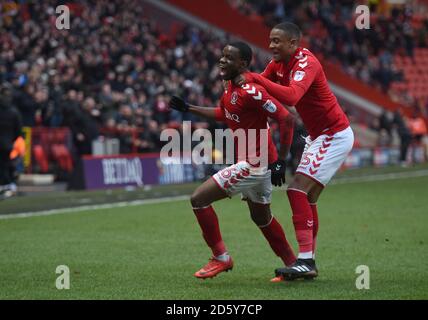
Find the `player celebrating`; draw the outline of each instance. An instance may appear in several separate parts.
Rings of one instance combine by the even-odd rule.
[[[282,103],[288,106],[295,106],[309,134],[306,140],[305,149],[293,180],[288,187],[287,192],[293,215],[293,222],[299,247],[298,259],[292,267],[274,270],[278,281],[283,279],[310,278],[316,277],[318,273],[315,263],[315,246],[319,223],[316,203],[321,192],[343,163],[353,146],[354,137],[347,118],[330,89],[320,62],[308,49],[299,47],[301,32],[294,23],[285,22],[277,25],[271,30],[269,47],[273,54],[273,59],[268,65],[262,74],[248,73],[235,79],[236,83],[254,82],[259,84]]]
[[[243,200],[247,202],[252,219],[260,229],[276,255],[280,257],[286,266],[292,265],[296,259],[292,249],[287,241],[282,227],[272,215],[270,209],[272,185],[282,185],[285,181],[285,159],[291,144],[293,131],[293,116],[273,98],[260,85],[249,83],[242,86],[236,86],[228,81],[226,90],[221,99],[219,107],[213,108],[200,107],[188,104],[181,98],[174,96],[170,102],[170,107],[182,112],[189,111],[197,115],[226,122],[229,128],[234,132],[240,129],[248,133],[248,130],[256,130],[257,135],[256,144],[256,153],[267,153],[269,166],[260,161],[258,165],[254,164],[254,154],[245,151],[245,154],[237,154],[236,150],[247,150],[238,145],[244,141],[235,141],[235,164],[219,171],[196,189],[191,197],[191,203],[205,241],[212,251],[212,257],[206,265],[194,274],[197,278],[212,278],[221,272],[233,269],[233,262],[222,239],[217,216],[211,203],[229,197],[241,192]],[[223,55],[219,62],[220,75],[224,80],[230,80],[245,72],[252,59],[252,50],[248,45],[242,42],[235,42],[226,46],[223,50]],[[268,125],[268,117],[273,118],[279,123],[281,138],[281,147],[279,156],[271,138]],[[266,133],[267,146],[260,143],[259,137]],[[249,141],[245,138],[244,144],[248,145]]]

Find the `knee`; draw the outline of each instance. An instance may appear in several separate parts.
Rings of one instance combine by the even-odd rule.
[[[210,204],[203,200],[203,198],[200,194],[199,192],[195,192],[191,195],[190,200],[191,204],[193,208],[201,208],[209,205]]]
[[[316,204],[319,196],[319,194],[315,194],[309,193],[308,196],[308,200],[309,204]]]
[[[256,212],[251,212],[251,218],[254,223],[258,226],[264,226],[268,225],[271,220],[272,217],[270,212],[262,212],[254,213]]]

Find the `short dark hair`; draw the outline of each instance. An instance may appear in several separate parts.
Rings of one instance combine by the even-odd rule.
[[[284,31],[290,38],[294,38],[298,40],[300,40],[300,39],[302,35],[300,28],[295,24],[291,22],[285,22],[278,24],[272,29],[279,29]]]
[[[240,58],[246,62],[248,67],[250,65],[252,60],[253,54],[252,50],[250,46],[244,42],[240,41],[236,41],[229,44],[229,45],[238,49],[240,54]]]

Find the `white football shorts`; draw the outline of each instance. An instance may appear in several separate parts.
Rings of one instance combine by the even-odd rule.
[[[237,163],[221,170],[216,173],[212,177],[219,187],[226,192],[229,197],[231,197],[239,193],[242,193],[242,200],[246,200],[248,199],[255,203],[268,204],[271,202],[272,187],[271,180],[271,171],[265,168],[258,168],[252,167],[247,161],[241,161]]]
[[[305,151],[303,154],[296,172],[309,177],[324,187],[331,179],[345,161],[353,146],[354,140],[354,135],[351,126],[345,129],[332,135],[321,135],[311,142],[310,139],[306,139]]]

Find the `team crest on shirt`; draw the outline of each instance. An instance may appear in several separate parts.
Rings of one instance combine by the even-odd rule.
[[[264,109],[271,113],[274,113],[277,109],[276,105],[270,100],[267,100],[265,104],[263,106]]]
[[[303,71],[296,71],[293,78],[296,81],[300,81],[304,78],[305,74],[305,72]]]
[[[220,173],[223,178],[228,179],[231,177],[231,170],[229,169],[224,169],[226,170],[222,170]]]
[[[234,91],[231,96],[231,104],[235,104],[234,105],[236,104],[238,99],[238,95],[236,91]]]

